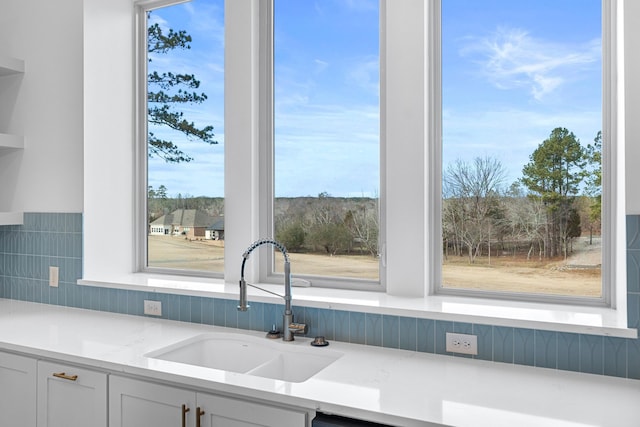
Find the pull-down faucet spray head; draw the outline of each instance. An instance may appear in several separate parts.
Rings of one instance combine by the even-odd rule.
[[[291,306],[291,291],[290,262],[288,253],[284,245],[272,239],[260,239],[249,246],[242,256],[243,258],[241,269],[241,277],[239,283],[239,303],[237,307],[239,311],[247,311],[250,307],[247,301],[247,286],[251,286],[266,292],[280,297],[285,300],[285,310],[283,314],[283,340],[292,342],[294,334],[302,334],[307,332],[307,325],[303,324],[298,324],[293,322],[293,314]],[[252,251],[265,244],[270,244],[280,250],[284,258],[284,284],[285,292],[284,296],[247,283],[244,278],[244,270],[246,262]]]
[[[243,259],[241,267],[240,290],[238,310],[241,311],[246,311],[251,307],[247,302],[247,284],[244,278],[244,271],[246,262],[252,252],[260,246],[267,244],[273,245],[275,247],[280,250],[284,258],[284,276],[285,294],[284,296],[277,294],[276,295],[282,297],[289,308],[290,312],[291,291],[290,280],[290,262],[288,253],[285,246],[275,240],[269,239],[260,239],[255,242],[245,250],[242,256]],[[258,288],[266,292],[273,293],[260,288]],[[254,285],[248,285],[254,287]]]
[[[241,277],[239,285],[239,303],[237,307],[239,311],[246,311],[251,307],[247,302],[247,284],[244,278],[244,268],[247,258],[245,257],[242,262],[241,273]]]

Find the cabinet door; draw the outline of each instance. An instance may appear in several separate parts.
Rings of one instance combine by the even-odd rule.
[[[0,426],[13,427],[36,427],[36,413],[35,409],[36,397],[36,370],[37,372],[36,360],[26,357],[0,352]]]
[[[215,427],[219,426],[230,427],[305,427],[310,425],[311,416],[307,411],[300,409],[292,409],[219,396],[199,393],[197,397],[197,407],[204,411],[201,427]]]
[[[138,427],[142,426],[167,427],[195,426],[195,392],[175,388],[143,381],[111,375],[109,381],[109,427]]]
[[[38,361],[37,400],[37,427],[84,427],[88,426],[107,427],[107,374],[65,365],[43,361]]]

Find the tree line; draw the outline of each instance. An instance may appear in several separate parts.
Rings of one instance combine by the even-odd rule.
[[[444,254],[466,255],[472,264],[484,251],[490,255],[492,241],[503,251],[508,247],[513,253],[525,251],[529,259],[536,251],[540,260],[562,256],[566,258],[571,251],[573,240],[582,235],[583,226],[588,227],[591,235],[600,231],[601,209],[601,165],[602,133],[598,133],[593,143],[584,147],[573,133],[564,128],[555,128],[530,156],[529,161],[522,169],[522,177],[505,189],[506,171],[499,161],[492,157],[477,158],[471,163],[458,160],[449,165],[443,173],[443,200],[442,219]]]
[[[291,252],[320,252],[332,255],[343,253],[367,254],[373,256],[378,256],[379,223],[378,198],[358,197],[353,198],[331,197],[328,193],[324,192],[315,197],[275,198],[275,237],[287,247]]]
[[[506,168],[494,157],[478,157],[469,163],[458,159],[443,170],[442,226],[443,256],[466,256],[471,264],[480,256],[494,252],[526,255],[528,260],[535,255],[541,260],[568,256],[572,249],[573,240],[588,230],[590,237],[601,232],[601,171],[602,133],[598,132],[592,144],[583,146],[575,135],[565,128],[556,128],[535,150],[522,170],[522,177],[507,186]],[[377,256],[379,245],[379,223],[378,198],[348,198],[334,197],[324,192],[315,197],[276,198],[274,205],[275,238],[284,244],[291,252],[318,252],[330,254],[361,253]],[[149,222],[176,209],[199,209],[212,216],[224,216],[224,199],[220,197],[167,196],[167,189],[164,185],[156,189],[149,186]]]
[[[522,177],[506,188],[506,171],[497,159],[491,157],[477,158],[470,162],[457,160],[443,170],[442,233],[444,255],[466,255],[471,263],[485,251],[490,255],[492,242],[504,250],[508,245],[514,253],[525,250],[529,259],[536,250],[540,259],[568,256],[574,239],[580,236],[584,228],[588,228],[591,236],[600,230],[601,206],[601,171],[602,135],[599,131],[592,144],[583,147],[574,134],[565,128],[557,127],[535,150],[522,170]],[[320,251],[332,254],[362,251],[376,256],[378,252],[379,226],[377,198],[345,199],[332,197],[325,192],[314,198],[275,199],[275,236],[292,251]],[[215,145],[213,125],[198,126],[184,117],[182,106],[204,104],[208,95],[197,92],[201,82],[192,74],[154,70],[153,58],[179,50],[191,49],[192,37],[184,30],[163,29],[157,22],[147,27],[147,46],[149,69],[147,77],[148,123],[148,155],[173,163],[189,162],[193,159],[170,140],[161,139],[152,131],[158,127],[167,129],[206,144]],[[175,209],[200,209],[212,216],[223,216],[224,198],[182,196],[168,197],[166,186],[155,189],[149,186],[148,209],[150,222]]]
[[[376,257],[378,253],[378,234],[379,226],[378,199],[365,197],[333,197],[324,192],[315,197],[276,198],[274,202],[275,238],[282,243],[292,252],[320,252],[332,255],[343,253],[369,254]],[[179,194],[169,198],[166,186],[161,185],[157,188],[148,185],[148,219],[149,223],[177,209],[194,209],[202,211],[213,217],[224,216],[224,198],[220,197],[191,196]]]

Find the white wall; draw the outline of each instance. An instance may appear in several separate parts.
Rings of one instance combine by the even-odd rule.
[[[134,191],[132,187],[134,172],[134,102],[135,48],[132,43],[135,33],[135,19],[132,0],[84,0],[84,139],[84,178],[87,183],[84,194],[84,277],[102,277],[114,272],[133,272],[135,247],[121,236],[133,237]]]
[[[20,83],[12,94],[0,93],[0,121],[9,132],[25,135],[25,150],[0,153],[0,210],[11,210],[33,212],[82,212],[83,206],[83,112],[82,0],[1,0],[0,5],[0,54],[24,59],[26,71]]]
[[[25,59],[26,70],[9,124],[12,131],[24,133],[27,145],[23,153],[0,154],[0,210],[11,208],[17,210],[47,212],[81,212],[83,208],[83,183],[83,85],[87,83],[83,79],[83,0],[1,0],[0,5],[0,53]],[[627,214],[640,214],[640,1],[626,0],[625,5],[626,132]],[[110,70],[131,70],[131,48],[118,52],[115,48],[110,52],[93,52],[94,58],[102,60],[89,66],[91,73],[84,76],[87,82],[98,81],[106,88],[114,84],[117,77]],[[109,115],[105,108],[105,116],[91,118],[94,131],[99,133],[100,120],[107,127],[114,127],[116,117]],[[106,18],[108,4],[123,6],[125,2],[109,0],[85,0],[88,5],[101,6],[100,12]],[[103,27],[100,31],[85,27],[95,38],[118,34],[114,28]],[[132,132],[119,124],[110,134],[131,139]],[[126,174],[130,172],[130,165],[122,165],[113,159],[113,174],[121,170]],[[109,144],[108,137],[97,138],[95,144]],[[130,103],[125,106],[125,112],[129,113]],[[98,94],[86,93],[85,98]]]

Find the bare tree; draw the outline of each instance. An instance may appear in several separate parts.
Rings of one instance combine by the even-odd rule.
[[[473,263],[480,252],[482,243],[489,243],[492,224],[502,210],[500,196],[502,186],[505,179],[506,173],[501,163],[497,159],[489,157],[477,157],[471,164],[459,159],[447,167],[443,177],[443,196],[447,199],[443,206],[443,229],[454,232],[456,241],[466,248],[470,263]]]
[[[527,242],[528,246],[527,255],[527,259],[530,259],[537,246],[539,259],[542,259],[544,252],[545,236],[548,228],[546,208],[541,199],[526,196],[524,190],[520,187],[519,183],[515,183],[511,188],[508,195],[508,201],[505,205],[505,224],[508,228],[510,237],[514,242]]]
[[[351,233],[353,241],[374,257],[378,255],[379,247],[378,241],[379,239],[379,216],[376,202],[376,209],[368,208],[367,204],[363,203],[355,209],[350,210],[347,214],[344,221]]]

